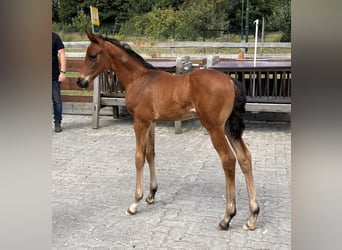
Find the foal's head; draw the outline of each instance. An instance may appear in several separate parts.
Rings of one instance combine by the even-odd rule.
[[[108,54],[105,50],[106,50],[105,40],[103,37],[95,35],[89,32],[86,32],[88,37],[91,42],[87,49],[85,58],[84,63],[79,72],[79,76],[77,81],[77,85],[82,88],[88,88],[89,82],[93,80],[97,75],[106,70],[110,69],[111,62],[110,58]]]
[[[121,54],[119,51],[123,52],[128,56],[139,63],[144,67],[148,69],[154,69],[153,65],[150,64],[144,60],[141,56],[131,49],[129,45],[121,42],[113,38],[104,37],[95,35],[89,32],[86,32],[88,37],[91,42],[87,49],[85,58],[84,63],[79,72],[79,77],[77,81],[77,85],[82,88],[87,88],[89,84],[97,75],[106,70],[111,69],[112,58],[108,50],[119,49],[115,52],[119,52]],[[110,44],[116,45],[111,47]]]

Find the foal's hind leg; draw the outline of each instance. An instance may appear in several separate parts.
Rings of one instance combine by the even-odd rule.
[[[153,122],[149,131],[148,135],[148,139],[146,151],[146,159],[149,165],[150,173],[150,192],[146,198],[146,200],[145,200],[148,204],[152,204],[154,202],[155,194],[157,190],[158,187],[156,178],[155,165],[155,122]]]
[[[143,195],[143,183],[144,171],[143,171],[145,159],[147,143],[147,134],[150,128],[151,124],[151,123],[142,122],[137,119],[134,119],[134,128],[136,139],[136,151],[135,155],[136,175],[136,188],[135,192],[134,201],[126,211],[126,214],[135,214],[136,212],[139,201],[142,199]]]
[[[229,224],[232,218],[235,216],[236,212],[235,187],[235,171],[236,159],[233,152],[229,146],[228,142],[225,136],[224,130],[221,126],[220,128],[210,129],[207,128],[211,138],[214,147],[218,153],[221,160],[225,176],[226,184],[226,211],[225,216],[219,224],[220,229],[226,230],[229,228]]]
[[[249,205],[250,215],[245,225],[244,224],[244,229],[249,230],[254,230],[256,227],[256,223],[257,219],[260,209],[257,201],[252,172],[252,168],[251,155],[249,151],[242,138],[234,139],[227,133],[228,138],[236,154],[238,162],[245,177],[248,195],[249,197]]]

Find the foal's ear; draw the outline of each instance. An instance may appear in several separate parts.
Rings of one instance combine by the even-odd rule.
[[[99,44],[101,40],[100,38],[91,32],[90,31],[86,31],[86,33],[88,37],[88,39],[92,42],[97,43]]]

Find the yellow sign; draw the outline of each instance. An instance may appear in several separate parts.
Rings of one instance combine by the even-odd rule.
[[[91,17],[91,21],[93,25],[99,26],[100,24],[98,12],[98,9],[95,7],[90,6]]]

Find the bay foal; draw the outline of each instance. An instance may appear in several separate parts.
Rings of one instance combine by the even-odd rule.
[[[197,70],[183,75],[173,75],[164,71],[156,70],[140,56],[128,47],[122,45],[117,39],[110,39],[87,32],[87,36],[91,42],[87,49],[84,64],[80,70],[77,84],[82,88],[86,88],[97,75],[106,70],[113,70],[126,91],[125,97],[127,109],[133,117],[136,142],[135,164],[136,168],[136,188],[133,202],[127,209],[127,214],[135,214],[139,202],[143,197],[143,169],[146,158],[149,165],[150,173],[150,191],[146,199],[147,204],[153,204],[158,186],[156,178],[155,165],[155,151],[154,147],[155,141],[155,121],[174,121],[184,119],[196,114],[203,125],[209,133],[212,143],[220,158],[224,172],[226,185],[226,208],[225,215],[219,224],[219,229],[228,230],[230,221],[236,213],[235,188],[235,167],[237,159],[245,177],[249,201],[250,215],[243,228],[252,230],[256,228],[256,222],[259,211],[259,206],[256,197],[252,173],[251,155],[242,138],[242,134],[245,128],[243,117],[245,110],[246,97],[244,85],[228,75],[217,71],[206,69]]]

